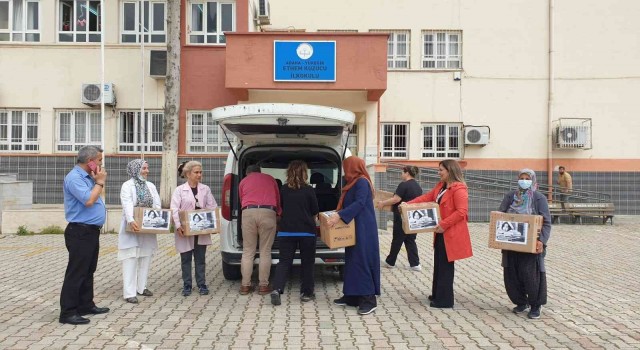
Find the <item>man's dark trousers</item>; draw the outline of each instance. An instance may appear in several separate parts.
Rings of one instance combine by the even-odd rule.
[[[96,306],[93,301],[94,294],[93,285],[94,272],[96,271],[99,252],[99,242],[100,228],[97,226],[93,226],[71,223],[66,227],[64,235],[66,247],[69,253],[69,259],[62,288],[60,300],[61,310],[60,317],[63,318],[87,312]]]

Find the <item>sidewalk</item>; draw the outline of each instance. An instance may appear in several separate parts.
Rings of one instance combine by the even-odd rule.
[[[95,284],[96,303],[112,308],[109,314],[92,316],[88,327],[58,324],[60,289],[67,260],[63,236],[0,236],[0,349],[189,349],[193,348],[276,349],[433,349],[590,348],[621,348],[636,349],[640,347],[640,217],[616,217],[614,225],[554,225],[547,257],[549,304],[543,307],[541,320],[528,320],[525,315],[514,315],[503,286],[499,251],[487,248],[488,224],[470,224],[475,257],[456,263],[456,307],[452,310],[430,309],[427,300],[430,291],[432,266],[431,234],[420,234],[418,240],[423,272],[409,271],[404,249],[395,269],[382,268],[382,293],[376,313],[365,316],[358,316],[355,308],[334,306],[332,300],[342,295],[337,273],[316,267],[316,301],[302,304],[299,300],[298,269],[283,298],[281,307],[271,306],[269,296],[238,295],[239,281],[224,281],[218,250],[219,237],[215,236],[207,255],[207,278],[211,295],[182,297],[179,257],[173,248],[173,236],[164,235],[159,237],[159,250],[154,259],[150,274],[149,289],[155,293],[154,297],[141,297],[141,304],[135,305],[123,302],[121,292],[121,266],[117,259],[117,235],[102,235],[101,252]],[[390,248],[391,233],[384,233],[380,236],[382,260]]]

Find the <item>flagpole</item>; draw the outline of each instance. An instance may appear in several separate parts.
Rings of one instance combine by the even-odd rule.
[[[105,97],[104,93],[105,81],[105,21],[105,15],[104,0],[100,0],[100,23],[101,43],[100,47],[101,65],[101,71],[100,75],[101,83],[100,87],[101,93],[101,147],[103,150],[103,158],[102,162],[104,167],[106,164],[105,139]]]
[[[146,140],[146,130],[145,105],[145,95],[144,90],[145,70],[144,50],[145,36],[145,29],[144,22],[145,18],[144,5],[144,1],[140,0],[139,5],[141,15],[139,19],[140,25],[139,24],[141,35],[140,34],[141,42],[141,119],[141,136],[142,140]],[[141,159],[144,159],[144,155],[146,147],[146,143],[143,142],[141,145]]]

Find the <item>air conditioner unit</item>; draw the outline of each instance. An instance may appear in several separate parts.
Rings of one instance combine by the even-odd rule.
[[[490,135],[490,128],[487,126],[465,126],[464,129],[465,141],[465,145],[481,145],[483,146],[489,143]]]
[[[81,102],[88,105],[96,105],[101,103],[101,93],[100,84],[82,84],[81,97]],[[103,91],[104,91],[104,100],[105,104],[112,105],[116,105],[116,98],[114,88],[114,84],[110,83],[105,83]]]
[[[256,19],[258,23],[262,25],[266,25],[270,24],[270,8],[269,1],[267,0],[258,0],[258,13]]]
[[[150,53],[149,74],[151,78],[158,79],[163,79],[166,77],[167,65],[167,50],[151,50]]]
[[[556,146],[559,148],[584,148],[589,144],[590,134],[590,130],[588,125],[577,125],[573,126],[558,126],[556,130]]]

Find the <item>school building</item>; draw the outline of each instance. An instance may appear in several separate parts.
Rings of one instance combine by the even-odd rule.
[[[609,194],[618,214],[640,214],[640,136],[640,98],[640,40],[640,2],[633,0],[565,0],[561,1],[497,0],[470,1],[408,0],[328,0],[317,2],[290,0],[181,0],[181,92],[179,116],[179,160],[196,159],[204,163],[205,180],[218,199],[224,164],[229,147],[221,131],[210,118],[210,109],[224,105],[265,102],[307,103],[348,109],[358,116],[348,146],[369,164],[401,163],[434,168],[444,158],[458,158],[467,173],[514,180],[518,168],[533,168],[544,185],[560,164],[574,177],[574,187]],[[126,163],[143,152],[152,169],[149,179],[158,183],[162,143],[167,31],[167,0],[111,0],[107,1],[75,0],[0,0],[0,173],[15,173],[20,180],[33,180],[33,203],[62,204],[62,179],[73,165],[79,146],[104,143],[108,178],[107,203],[118,204],[120,184],[126,180]],[[105,87],[100,87],[100,41],[105,37]],[[103,120],[99,104],[102,91],[108,104]],[[99,23],[104,15],[105,29]]]

